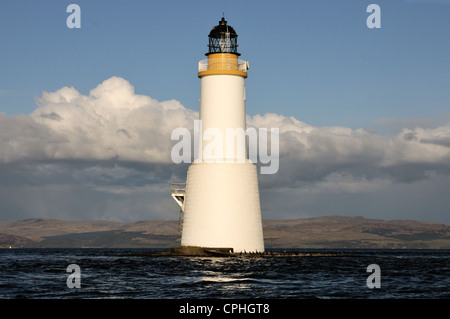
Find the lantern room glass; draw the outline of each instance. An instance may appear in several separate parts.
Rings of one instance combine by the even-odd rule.
[[[215,53],[231,53],[235,54],[239,56],[240,55],[237,51],[238,44],[237,43],[237,38],[238,36],[235,31],[231,26],[227,25],[227,21],[223,18],[222,18],[218,25],[214,27],[211,31],[209,35],[209,42],[208,46],[209,50],[206,54],[207,55]]]

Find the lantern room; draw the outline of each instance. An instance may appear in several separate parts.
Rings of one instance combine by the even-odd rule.
[[[227,24],[227,22],[223,16],[218,25],[213,28],[209,34],[209,42],[208,47],[209,49],[207,55],[214,53],[229,53],[236,54],[237,56],[241,55],[237,52],[238,43],[237,45],[237,38],[238,36],[233,28]]]
[[[214,27],[208,35],[209,41],[208,47],[209,49],[205,55],[209,58],[199,61],[198,75],[200,78],[207,75],[215,75],[219,74],[238,75],[247,78],[248,62],[237,58],[241,55],[237,51],[238,46],[237,41],[238,36],[233,28],[227,24],[227,22],[223,16],[218,25]]]

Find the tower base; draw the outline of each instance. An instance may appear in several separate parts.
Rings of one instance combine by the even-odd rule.
[[[184,246],[176,248],[171,248],[170,253],[174,255],[187,256],[194,256],[199,257],[206,256],[223,257],[232,256],[234,255],[233,248],[212,248],[190,247],[182,247]]]
[[[195,163],[190,166],[187,174],[185,207],[181,243],[181,247],[185,246],[209,248],[220,248],[227,247],[232,248],[235,253],[242,252],[264,252],[264,245],[256,165],[249,162],[245,163]]]

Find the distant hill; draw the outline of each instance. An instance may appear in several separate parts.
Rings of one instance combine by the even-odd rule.
[[[360,217],[332,216],[291,220],[264,220],[264,234],[266,247],[279,248],[396,248],[412,248],[450,249],[450,224],[422,222],[409,220],[388,220],[369,219]]]
[[[123,223],[104,221],[69,221],[53,219],[47,219],[38,218],[16,221],[0,222],[0,233],[23,237],[31,241],[22,245],[0,241],[0,247],[10,246],[17,247],[67,248],[90,247],[121,248],[138,248],[142,247],[157,248],[166,248],[179,246],[180,236],[178,229],[179,225],[177,221],[169,221],[147,220]]]
[[[33,244],[35,243],[31,240],[25,237],[18,236],[6,234],[4,233],[0,233],[0,248],[19,247],[25,247]]]
[[[382,220],[359,217],[333,216],[325,216],[314,218],[303,218],[291,220],[263,220],[265,243],[266,249],[275,248],[412,248],[450,249],[450,224],[422,222],[409,220]],[[180,246],[180,234],[177,221],[144,220],[126,223],[103,221],[69,221],[37,218],[17,221],[0,222],[0,248],[17,247],[50,247],[67,248],[90,247],[119,248],[167,248]]]

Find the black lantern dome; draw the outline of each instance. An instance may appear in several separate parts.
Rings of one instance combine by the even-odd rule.
[[[218,25],[213,28],[209,34],[209,42],[208,46],[209,50],[206,54],[207,55],[215,53],[231,53],[235,54],[239,56],[240,55],[237,51],[238,44],[237,43],[237,38],[238,36],[235,31],[231,26],[227,25],[227,22],[223,16]]]

